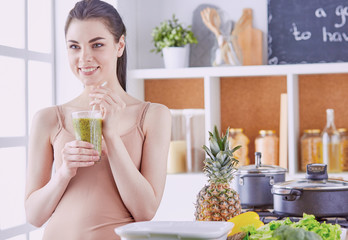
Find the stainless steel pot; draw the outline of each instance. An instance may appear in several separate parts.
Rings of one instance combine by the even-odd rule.
[[[348,217],[348,181],[333,179],[328,179],[327,170],[327,166],[324,164],[309,164],[307,167],[307,174],[305,179],[294,180],[275,184],[272,189],[274,204],[274,210],[278,215],[285,216],[297,216],[301,217],[303,213],[312,214],[318,217]]]
[[[267,165],[261,165],[261,153],[256,151],[255,156],[255,165],[242,166],[238,170],[236,174],[235,188],[240,196],[241,204],[243,208],[268,208],[273,207],[273,196],[271,192],[272,187],[276,182],[285,182],[285,175],[286,169],[277,166]]]

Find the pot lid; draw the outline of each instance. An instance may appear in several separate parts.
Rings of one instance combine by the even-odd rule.
[[[278,166],[268,165],[261,165],[257,167],[254,165],[246,165],[248,166],[243,166],[238,169],[238,173],[246,174],[247,173],[261,174],[264,173],[274,173],[272,174],[281,173],[285,173],[286,171],[287,170]]]
[[[237,174],[239,173],[242,174],[272,174],[285,173],[286,171],[287,170],[278,166],[270,165],[265,165],[261,164],[261,153],[259,152],[255,152],[255,165],[251,165],[243,166],[239,168]]]
[[[334,179],[328,178],[330,179],[321,180],[301,179],[275,183],[273,186],[274,189],[288,189],[307,190],[323,191],[328,190],[348,190],[348,181],[338,179]]]

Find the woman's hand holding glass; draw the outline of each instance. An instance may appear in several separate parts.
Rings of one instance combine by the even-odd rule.
[[[70,142],[66,143],[62,151],[62,160],[61,173],[64,177],[71,178],[75,176],[78,168],[81,167],[88,167],[94,165],[99,159],[99,154],[97,150],[95,150],[93,144],[83,141],[75,140]]]

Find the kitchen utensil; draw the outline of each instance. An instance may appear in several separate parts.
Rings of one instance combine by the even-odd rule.
[[[252,25],[253,18],[252,14],[252,10],[253,9],[249,8],[244,9],[241,18],[237,22],[234,29],[231,34],[232,42],[234,49],[236,49],[237,55],[240,61],[245,65],[262,65],[262,31],[258,29],[253,28]],[[241,51],[237,51],[239,48]]]
[[[272,189],[274,204],[274,210],[276,214],[283,216],[302,216],[303,213],[312,214],[318,217],[348,217],[348,181],[335,179],[328,179],[327,170],[327,164],[308,164],[306,177],[305,179],[293,180],[275,184]]]
[[[221,34],[219,27],[220,29],[221,20],[219,15],[216,10],[216,9],[208,7],[201,11],[201,16],[204,23],[207,27],[209,29],[213,32],[217,39]]]
[[[234,224],[230,222],[196,221],[147,221],[145,222],[138,222],[132,223],[116,228],[115,231],[121,238],[123,240],[130,240],[134,239],[139,240],[158,239],[156,240],[178,239],[185,240],[194,239],[198,240],[203,239],[226,240],[228,232],[233,228]]]
[[[261,152],[255,152],[255,165],[242,166],[238,170],[236,174],[236,189],[240,196],[241,202],[243,208],[265,208],[272,207],[273,203],[273,196],[271,190],[274,183],[285,181],[285,175],[286,169],[277,166],[267,165],[261,164]]]
[[[230,64],[232,63],[230,58],[229,57],[229,47],[226,41],[223,37],[220,30],[221,19],[216,9],[207,7],[201,11],[201,17],[204,23],[207,27],[209,29],[213,32],[215,36],[219,46],[223,60],[226,62],[224,63]]]

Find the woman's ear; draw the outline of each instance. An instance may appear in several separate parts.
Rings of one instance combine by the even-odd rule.
[[[124,35],[122,35],[119,40],[118,45],[117,43],[118,47],[117,45],[118,48],[117,57],[121,57],[123,54],[125,47],[125,39]]]

